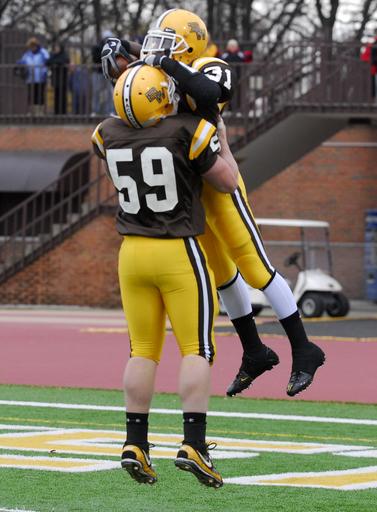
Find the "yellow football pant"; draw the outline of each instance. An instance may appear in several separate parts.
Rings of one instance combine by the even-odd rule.
[[[206,219],[208,226],[205,233],[200,240],[207,254],[209,264],[215,275],[216,286],[218,287],[231,280],[238,268],[246,282],[254,288],[261,289],[267,286],[274,274],[275,270],[270,263],[266,254],[259,230],[256,224],[247,199],[246,190],[242,179],[239,174],[239,186],[233,194],[225,194],[218,192],[204,181],[203,188],[202,201],[206,214]]]
[[[128,324],[132,356],[144,357],[159,362],[165,337],[166,312],[169,318],[182,355],[201,355],[212,364],[215,354],[215,346],[213,325],[218,309],[217,297],[212,272],[207,268],[205,254],[196,238],[180,239],[163,239],[134,236],[126,236],[120,248],[118,270],[123,308]]]

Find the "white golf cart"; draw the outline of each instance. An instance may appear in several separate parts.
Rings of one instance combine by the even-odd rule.
[[[284,260],[284,266],[297,266],[298,272],[294,286],[287,280],[293,291],[294,297],[304,317],[321,317],[325,310],[329,316],[334,317],[346,316],[349,311],[349,301],[342,291],[342,286],[332,275],[332,260],[329,239],[329,223],[324,221],[303,220],[295,219],[277,219],[257,218],[256,221],[263,235],[264,227],[283,228],[295,228],[299,230],[300,238],[298,245],[299,250],[294,252]],[[255,315],[259,314],[263,308],[270,306],[263,292],[250,288],[250,296],[253,309]],[[317,230],[315,240],[310,240],[308,233],[313,230]],[[281,242],[282,246],[293,245],[293,242]],[[318,268],[318,259],[326,269]],[[222,305],[220,311],[225,312]]]

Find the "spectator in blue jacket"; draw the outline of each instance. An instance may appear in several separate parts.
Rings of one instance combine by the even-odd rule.
[[[72,94],[72,110],[75,115],[84,115],[89,113],[89,109],[88,98],[90,87],[90,77],[87,66],[81,65],[76,65],[72,64],[70,67],[69,84],[69,88]]]
[[[28,103],[30,111],[33,115],[41,115],[44,113],[45,97],[45,91],[47,79],[47,69],[46,62],[49,58],[49,54],[47,50],[43,48],[37,38],[33,37],[27,41],[27,50],[17,62],[18,65],[25,65],[27,70],[26,77],[26,81],[28,89]]]

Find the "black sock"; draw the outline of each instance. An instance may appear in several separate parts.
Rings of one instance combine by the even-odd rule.
[[[138,446],[148,452],[149,447],[148,440],[148,413],[138,413],[126,412],[126,425],[127,435],[126,444],[133,444]]]
[[[205,438],[206,436],[206,413],[190,412],[184,412],[183,415],[184,441],[182,442],[188,444],[201,451],[206,450]]]
[[[252,313],[232,320],[231,321],[240,339],[243,348],[244,354],[248,355],[252,355],[255,353],[260,351],[263,346],[263,344],[259,336],[254,319]]]
[[[280,320],[280,322],[284,329],[289,339],[292,348],[292,352],[303,347],[309,341],[307,337],[303,323],[299,314],[298,309],[296,312],[285,318]]]

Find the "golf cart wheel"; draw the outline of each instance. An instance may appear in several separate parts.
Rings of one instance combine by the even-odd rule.
[[[299,307],[303,316],[308,318],[321,317],[324,311],[325,307],[323,298],[321,294],[308,292],[310,293],[305,293],[301,300],[299,302]]]
[[[342,293],[338,293],[332,295],[326,308],[328,315],[332,317],[340,317],[345,316],[349,313],[350,306],[349,302],[346,296]]]

